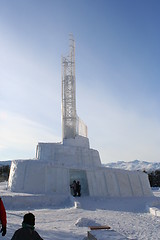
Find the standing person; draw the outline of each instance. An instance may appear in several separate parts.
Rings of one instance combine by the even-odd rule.
[[[72,184],[70,186],[73,190],[73,196],[75,197],[77,194],[77,188],[76,190],[77,185],[75,179]]]
[[[2,234],[2,236],[5,236],[6,234],[6,228],[7,222],[6,211],[2,200],[0,197],[0,221],[2,225],[2,227],[0,231]]]
[[[79,196],[80,198],[81,194],[81,186],[79,181],[77,181],[76,186],[77,196]]]
[[[38,233],[34,230],[35,221],[35,217],[32,213],[28,213],[24,215],[22,224],[22,228],[19,229],[15,231],[15,232],[12,238],[10,239],[13,240],[22,240],[20,239],[27,240],[43,240]]]

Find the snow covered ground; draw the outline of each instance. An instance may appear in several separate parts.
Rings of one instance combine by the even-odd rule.
[[[151,205],[156,202],[160,202],[160,191],[155,191],[156,197],[155,196],[148,198],[93,198],[87,197],[75,198],[71,197],[71,199],[56,207],[43,207],[37,203],[37,207],[32,208],[31,206],[21,208],[15,207],[12,209],[6,201],[6,206],[8,222],[8,228],[7,235],[2,239],[6,240],[11,238],[15,230],[21,227],[23,215],[29,211],[36,215],[36,229],[42,237],[43,239],[50,240],[59,240],[63,239],[74,240],[82,240],[87,236],[88,226],[91,225],[109,225],[111,229],[130,239],[136,239],[155,240],[160,239],[160,217],[156,217],[147,212],[146,205]],[[6,183],[0,183],[0,189],[2,197],[5,201],[5,196],[10,196],[13,200],[11,201],[17,201],[16,197],[15,199],[16,194],[6,191]],[[20,202],[25,203],[26,194],[21,194]],[[79,208],[75,208],[74,202],[77,201]],[[120,236],[116,239],[122,239]],[[109,239],[115,239],[112,237]]]

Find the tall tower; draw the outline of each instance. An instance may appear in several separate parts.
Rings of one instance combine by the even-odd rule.
[[[77,117],[76,110],[76,95],[75,76],[75,43],[72,35],[70,35],[70,52],[68,56],[64,57],[62,55],[62,139],[75,138],[76,134],[76,115]]]
[[[87,137],[87,127],[84,123],[78,116],[76,112],[76,89],[75,68],[75,42],[71,33],[70,35],[70,50],[69,54],[65,57],[62,56],[62,110],[61,108],[62,114],[61,112],[62,118],[62,140],[64,139],[75,138],[77,134],[78,135],[85,137]]]

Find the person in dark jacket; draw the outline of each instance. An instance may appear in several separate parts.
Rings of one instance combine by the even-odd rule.
[[[79,196],[80,198],[81,194],[81,186],[79,181],[76,182],[76,186],[77,196]]]
[[[75,179],[72,184],[70,186],[72,189],[74,198],[77,194],[76,183]]]
[[[0,220],[2,227],[0,231],[2,234],[2,236],[5,236],[6,234],[6,228],[7,222],[6,211],[2,200],[0,197]]]
[[[38,233],[34,230],[35,221],[35,217],[32,213],[28,213],[24,215],[22,224],[22,228],[19,229],[15,231],[15,232],[12,238],[10,239],[13,240],[22,240],[20,239],[27,240],[43,240]]]

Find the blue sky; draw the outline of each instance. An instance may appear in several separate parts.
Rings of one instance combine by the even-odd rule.
[[[91,147],[98,150],[103,163],[121,160],[130,161],[135,159],[160,162],[160,114],[159,110],[160,92],[159,70],[160,66],[160,32],[159,28],[160,16],[160,0],[154,0],[43,0],[0,0],[0,135],[0,160],[34,158],[37,142],[61,142],[61,55],[68,53],[69,33],[73,33],[76,44],[76,77],[77,99],[77,112],[79,116],[88,126],[88,135]]]

